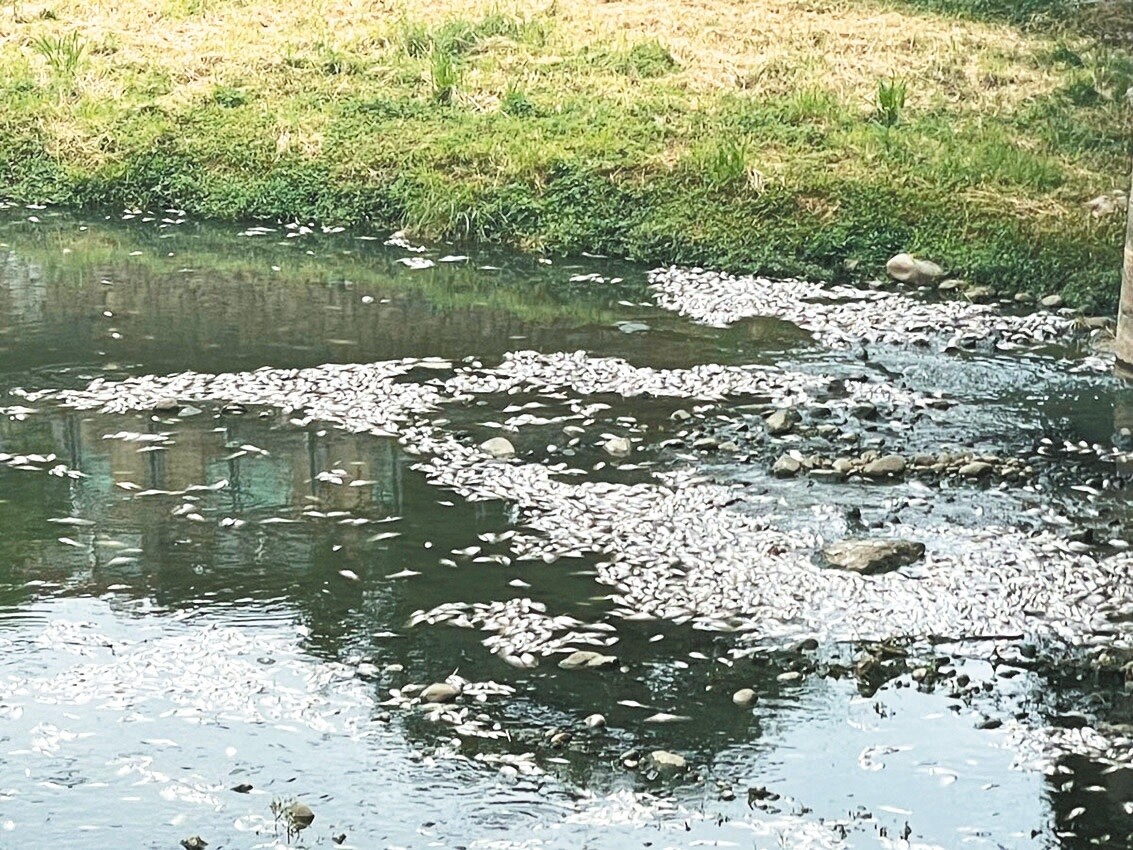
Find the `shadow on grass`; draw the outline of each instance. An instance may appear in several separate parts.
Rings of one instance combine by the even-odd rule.
[[[1133,33],[1133,0],[890,0],[891,5],[982,21],[1011,24],[1025,29],[1082,35],[1113,43],[1124,42],[1128,47]]]

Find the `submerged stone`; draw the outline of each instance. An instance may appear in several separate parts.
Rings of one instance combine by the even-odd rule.
[[[832,544],[822,550],[822,558],[827,566],[859,573],[865,575],[874,575],[892,571],[921,559],[925,551],[925,545],[915,541],[889,540],[849,539]]]

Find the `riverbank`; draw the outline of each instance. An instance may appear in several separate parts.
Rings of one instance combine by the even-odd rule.
[[[0,14],[0,196],[73,205],[175,206],[197,215],[228,219],[257,217],[408,228],[419,236],[500,241],[550,251],[595,251],[640,259],[831,279],[878,275],[889,255],[907,249],[940,262],[950,274],[1007,291],[1061,292],[1069,303],[1100,310],[1116,303],[1123,215],[1088,203],[1126,188],[1128,92],[1133,66],[1127,51],[1107,44],[1084,12],[1065,24],[1059,2],[1031,4],[1012,19],[997,19],[995,3],[849,3],[689,2],[676,17],[668,4],[631,0],[587,6],[449,0],[424,9],[358,2],[293,6],[261,0],[232,4],[203,0],[119,3],[113,9],[64,1],[8,6]],[[980,8],[984,21],[964,15],[968,4]]]

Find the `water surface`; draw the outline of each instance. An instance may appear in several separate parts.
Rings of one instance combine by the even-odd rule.
[[[1083,756],[1068,784],[1063,774],[1024,769],[1015,737],[986,718],[1028,717],[1034,726],[1075,710],[1118,723],[1126,701],[1122,687],[1019,669],[1009,679],[964,641],[931,648],[962,674],[996,684],[980,696],[917,684],[909,668],[868,694],[852,676],[788,675],[808,658],[851,666],[860,647],[847,643],[734,657],[739,638],[675,622],[615,620],[589,553],[549,563],[515,560],[503,532],[525,526],[511,499],[472,501],[430,482],[398,438],[348,432],[265,405],[238,410],[203,401],[177,416],[76,410],[35,393],[139,376],[423,358],[494,365],[510,351],[585,352],[658,369],[759,363],[846,377],[864,374],[951,396],[954,407],[908,438],[907,452],[959,445],[1023,451],[1041,437],[1109,442],[1126,396],[1107,375],[1070,373],[1060,353],[960,356],[894,348],[863,362],[852,352],[825,352],[789,323],[754,319],[724,330],[700,326],[652,306],[643,267],[603,258],[545,258],[486,251],[442,262],[467,250],[444,245],[417,252],[361,234],[205,227],[171,213],[85,218],[13,207],[0,220],[0,440],[0,453],[25,459],[0,469],[0,846],[168,846],[197,833],[215,847],[287,844],[270,804],[303,799],[317,818],[292,844],[351,847],[907,846],[1068,847],[1119,846],[1132,827],[1127,775]],[[760,409],[611,394],[595,428],[644,436],[646,466],[619,471],[590,443],[568,453],[597,479],[651,482],[655,474],[691,467],[774,509],[783,527],[814,528],[827,508],[881,516],[920,493],[911,483],[831,485],[771,478],[763,461],[660,446],[679,429],[669,416],[684,407],[729,424]],[[621,671],[561,671],[552,660],[517,670],[486,649],[479,631],[410,622],[414,613],[448,603],[494,602],[526,596],[555,615],[611,624]],[[1026,504],[1052,504],[1085,523],[1105,505],[1116,536],[1125,532],[1119,490],[1098,502],[1058,488],[1030,494],[972,487],[942,493],[903,513],[906,524],[1025,525]],[[465,702],[489,735],[466,734],[419,711],[386,704],[393,689],[454,674],[513,690]],[[437,412],[443,427],[473,442],[490,437],[514,398],[504,395]],[[568,443],[558,423],[512,436],[523,453],[550,464]],[[690,769],[672,775],[643,766],[653,749],[681,753]],[[733,705],[731,693],[746,686],[760,693],[754,708]],[[883,422],[867,425],[865,440],[896,440]],[[419,271],[400,261],[425,257],[437,265]],[[582,719],[598,711],[607,726],[590,730]],[[657,711],[687,719],[648,723]],[[428,368],[406,378],[429,383]]]

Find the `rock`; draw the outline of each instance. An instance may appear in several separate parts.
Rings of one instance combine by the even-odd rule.
[[[989,474],[993,468],[992,464],[981,461],[973,461],[962,466],[958,469],[958,473],[962,476],[968,478],[979,478]]]
[[[848,457],[837,457],[832,463],[831,467],[834,472],[843,475],[848,475],[853,469],[853,463]]]
[[[901,281],[907,281],[915,274],[916,264],[915,259],[910,254],[902,252],[891,257],[886,264],[886,272],[894,279]]]
[[[830,545],[822,550],[822,558],[827,566],[859,573],[865,575],[881,574],[915,562],[923,557],[925,550],[924,544],[915,541],[893,540],[847,539]]]
[[[944,270],[938,265],[930,261],[917,259],[906,253],[901,253],[892,257],[886,264],[886,270],[890,277],[896,280],[916,285],[930,284],[935,282],[944,276]]]
[[[684,409],[677,409],[670,415],[670,419],[676,422],[682,422],[690,420],[692,418],[692,414],[688,411]]]
[[[1112,195],[1100,195],[1092,199],[1085,204],[1091,215],[1097,218],[1101,218],[1117,212],[1125,207],[1125,197],[1119,193]]]
[[[576,650],[559,662],[559,667],[563,669],[605,669],[618,665],[618,657],[585,650]]]
[[[177,399],[171,398],[160,398],[152,404],[151,411],[157,413],[176,413],[180,411],[181,405]]]
[[[950,292],[960,290],[967,287],[967,282],[966,280],[954,278],[942,280],[938,286],[938,291],[943,292]]]
[[[802,467],[801,462],[790,455],[784,454],[776,460],[771,469],[771,472],[774,476],[783,478],[790,477],[797,475]]]
[[[767,432],[772,435],[782,435],[790,432],[800,419],[799,415],[794,409],[781,409],[774,412],[766,418],[765,425]]]
[[[628,439],[624,437],[612,437],[603,444],[603,449],[610,455],[614,457],[625,457],[632,453],[632,445]]]
[[[677,754],[662,750],[658,750],[651,753],[649,757],[653,764],[660,769],[673,770],[684,770],[687,766],[687,762],[685,758]]]
[[[195,835],[181,840],[179,844],[187,850],[202,850],[208,846],[208,842],[199,836]]]
[[[1051,294],[1040,299],[1040,305],[1045,308],[1050,309],[1057,309],[1063,306],[1063,300],[1061,296],[1057,294]]]
[[[733,693],[732,700],[735,705],[744,707],[749,706],[755,702],[757,698],[756,692],[750,688],[743,688]]]
[[[854,405],[852,412],[854,416],[860,419],[872,420],[878,418],[878,409],[874,404],[867,402]]]
[[[422,691],[421,696],[422,701],[426,703],[444,703],[452,701],[461,693],[461,689],[457,687],[444,682],[431,684]]]
[[[1031,293],[1023,292],[1017,292],[1014,296],[1014,301],[1017,303],[1028,304],[1034,302],[1034,297]]]
[[[601,714],[595,713],[586,717],[584,721],[585,725],[589,728],[603,728],[606,724],[606,718]]]
[[[964,296],[970,301],[977,304],[986,303],[993,300],[996,296],[996,292],[991,286],[974,286],[964,290]]]
[[[1084,322],[1086,327],[1091,330],[1113,329],[1114,321],[1112,318],[1105,316],[1093,316],[1085,318]]]
[[[503,437],[494,437],[480,444],[480,448],[494,458],[507,458],[515,455],[515,449],[512,443],[507,439]]]
[[[298,832],[310,826],[315,817],[313,812],[307,804],[296,801],[286,807],[284,811],[288,824],[293,831]]]
[[[812,470],[809,474],[812,479],[818,481],[830,481],[835,482],[844,480],[845,475],[829,468],[820,468]]]
[[[902,474],[906,468],[906,459],[900,455],[893,454],[881,457],[868,463],[862,470],[864,475],[874,478],[879,478]]]

